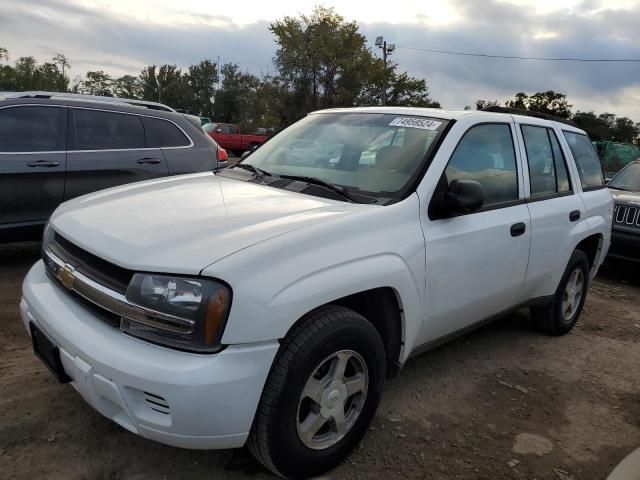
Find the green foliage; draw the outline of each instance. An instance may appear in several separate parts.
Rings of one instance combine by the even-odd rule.
[[[0,60],[4,59],[9,60],[8,51],[6,48],[0,47]]]
[[[274,60],[278,73],[278,85],[285,93],[284,102],[288,105],[285,123],[292,121],[315,109],[380,104],[383,85],[388,85],[388,105],[439,106],[429,98],[426,82],[410,76],[405,72],[398,72],[396,64],[391,63],[386,66],[366,45],[366,39],[355,22],[348,22],[331,8],[316,7],[310,16],[286,17],[269,25],[279,49]]]
[[[476,110],[483,110],[487,108],[496,106],[500,106],[500,102],[496,100],[492,101],[482,100],[477,100],[476,103]]]
[[[141,94],[141,84],[138,79],[134,76],[130,75],[125,75],[113,81],[113,92],[114,96],[124,98],[136,99],[140,98]]]
[[[52,62],[47,62],[41,65],[39,65],[33,56],[19,57],[13,66],[7,65],[0,65],[0,90],[15,91],[28,91],[33,90],[56,91],[68,91],[69,80],[65,73],[61,71],[55,57]],[[0,58],[8,59],[6,49],[0,48]]]
[[[505,103],[507,107],[533,111],[551,114],[561,118],[571,118],[571,113],[572,105],[567,102],[565,94],[559,93],[550,90],[543,92],[539,92],[529,96],[523,92],[517,93],[514,99],[509,100]]]
[[[79,92],[84,94],[110,97],[114,96],[113,93],[114,81],[110,75],[101,70],[96,71],[89,71],[86,75],[85,80],[80,83]]]
[[[195,114],[211,117],[213,114],[213,100],[215,93],[215,88],[218,81],[217,64],[206,58],[198,64],[190,66],[187,80],[191,91],[190,111]]]
[[[157,102],[159,99],[159,94],[156,70],[156,65],[151,65],[146,67],[141,73],[139,77],[140,89],[141,95],[143,100]]]

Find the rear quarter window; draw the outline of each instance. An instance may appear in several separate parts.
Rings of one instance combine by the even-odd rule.
[[[185,147],[191,145],[191,140],[184,134],[182,130],[173,123],[166,120],[155,118],[149,118],[148,120],[155,136],[159,147],[163,148],[174,147]]]
[[[576,163],[583,189],[590,189],[599,188],[604,185],[604,176],[600,162],[596,152],[591,142],[587,136],[583,134],[566,131],[562,131],[566,139]]]

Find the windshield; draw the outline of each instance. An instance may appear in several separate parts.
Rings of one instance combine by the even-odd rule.
[[[420,170],[426,155],[435,144],[448,122],[443,120],[424,117],[384,114],[354,113],[320,113],[310,115],[280,133],[251,154],[243,163],[252,165],[273,175],[289,175],[314,178],[343,187],[347,190],[354,190],[378,197],[395,198],[400,197],[410,182]]]
[[[609,184],[609,187],[636,192],[640,192],[640,163],[634,163],[629,165],[617,174]]]

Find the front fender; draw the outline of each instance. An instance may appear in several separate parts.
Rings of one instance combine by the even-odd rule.
[[[283,338],[294,324],[307,313],[318,307],[353,294],[373,289],[388,287],[395,292],[402,309],[403,346],[400,361],[406,358],[422,326],[424,316],[425,272],[425,258],[424,239],[417,220],[417,202],[409,200],[397,205],[375,209],[334,221],[297,230],[246,249],[207,267],[202,273],[225,280],[233,288],[233,304],[222,340],[224,344],[251,343]]]

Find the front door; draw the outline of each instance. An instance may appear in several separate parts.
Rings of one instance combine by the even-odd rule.
[[[41,228],[55,208],[62,202],[65,183],[66,149],[66,108],[56,106],[16,105],[0,109],[0,237],[4,237],[2,231],[8,235],[9,230],[15,233],[18,229],[25,230]],[[0,240],[11,240],[7,237]]]
[[[429,218],[422,218],[426,244],[427,294],[426,318],[420,343],[424,344],[460,330],[512,307],[522,299],[522,288],[527,268],[531,235],[529,211],[520,191],[519,170],[519,156],[514,146],[513,125],[509,123],[492,123],[472,126],[468,129],[455,149],[441,177],[440,188],[445,189],[453,179],[477,180],[483,187],[485,198],[484,205],[480,210],[468,214],[439,218],[431,213]]]

